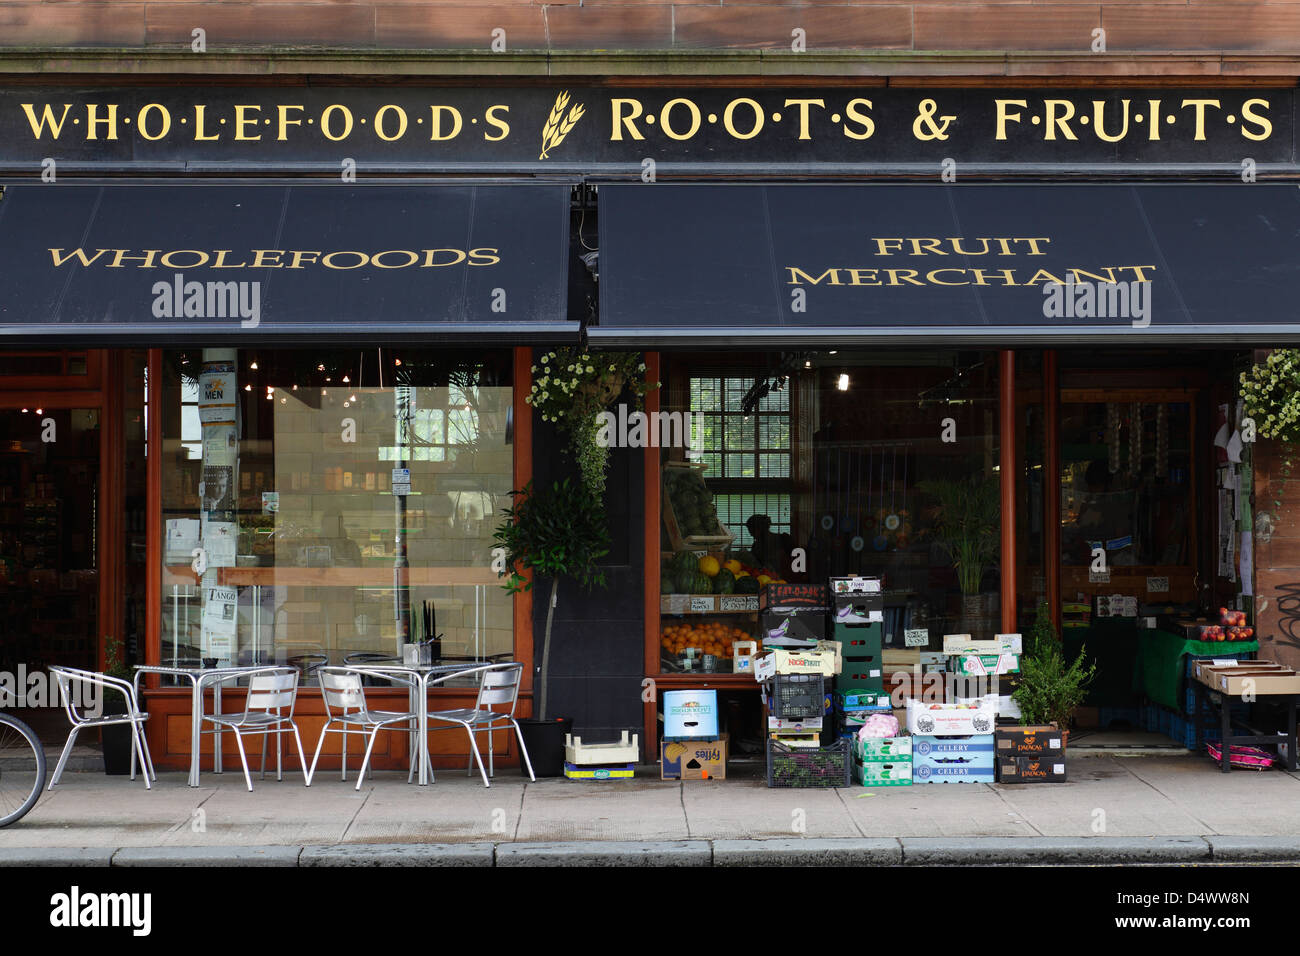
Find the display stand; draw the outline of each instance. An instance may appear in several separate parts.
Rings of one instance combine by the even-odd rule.
[[[1222,773],[1228,773],[1230,769],[1231,746],[1276,746],[1285,750],[1287,771],[1297,771],[1297,707],[1300,703],[1300,694],[1266,695],[1264,699],[1285,708],[1287,716],[1287,732],[1267,734],[1240,721],[1238,725],[1250,732],[1245,735],[1231,735],[1233,721],[1230,708],[1223,695],[1199,681],[1193,681],[1195,692],[1195,708],[1192,716],[1196,729],[1196,752],[1201,752],[1204,741],[1202,713],[1211,718],[1217,715],[1220,725],[1222,754],[1220,760]]]

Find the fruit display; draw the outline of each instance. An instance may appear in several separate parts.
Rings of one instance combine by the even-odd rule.
[[[680,656],[689,648],[695,648],[699,654],[725,658],[732,657],[732,644],[736,641],[750,641],[756,639],[748,631],[736,626],[717,621],[702,621],[693,623],[670,624],[662,629],[661,646],[664,653],[672,657]]]
[[[1254,639],[1254,627],[1246,625],[1246,612],[1219,608],[1220,623],[1216,625],[1195,625],[1197,633],[1191,636],[1202,641],[1217,642],[1250,641]]]
[[[732,535],[720,524],[713,495],[706,485],[701,468],[665,468],[663,482],[665,495],[678,531],[683,539],[700,538],[721,539],[725,542],[731,540]]]
[[[679,551],[667,560],[661,571],[661,594],[725,594],[758,595],[764,585],[771,583],[786,583],[774,571],[743,562],[739,557],[728,557],[722,553],[710,553],[700,556],[691,551]],[[753,558],[745,552],[737,552],[745,557]]]

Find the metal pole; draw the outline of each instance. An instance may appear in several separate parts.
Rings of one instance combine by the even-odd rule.
[[[1001,350],[999,358],[1000,432],[1001,551],[1001,621],[1003,633],[1015,632],[1017,627],[1016,534],[1016,478],[1015,353],[1010,350]]]

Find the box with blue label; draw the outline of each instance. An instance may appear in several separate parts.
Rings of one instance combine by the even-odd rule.
[[[664,739],[670,741],[676,740],[713,739],[719,737],[719,710],[716,690],[692,689],[667,691],[663,692]]]
[[[881,691],[862,691],[842,692],[836,694],[836,707],[839,711],[847,713],[868,711],[872,712],[893,708],[890,695]]]
[[[913,778],[915,783],[993,783],[995,774],[994,734],[980,734],[966,737],[938,737],[919,735],[913,737]]]

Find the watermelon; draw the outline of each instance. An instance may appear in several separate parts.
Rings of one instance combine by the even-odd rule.
[[[752,576],[746,576],[735,580],[734,589],[734,593],[741,594],[755,595],[760,593],[760,585],[756,578]]]
[[[693,572],[697,570],[698,564],[698,558],[692,553],[688,551],[683,551],[675,554],[672,560],[671,565],[672,570],[675,575],[682,575],[688,572]]]
[[[698,572],[693,570],[680,572],[676,577],[676,581],[677,593],[686,594],[690,594],[694,593],[695,579]]]
[[[719,594],[731,594],[735,592],[736,580],[734,576],[730,571],[724,569],[719,571],[713,580],[714,587],[714,591]]]
[[[708,575],[702,572],[696,571],[693,576],[693,587],[690,593],[702,595],[707,594],[711,594],[713,589],[713,579]]]

